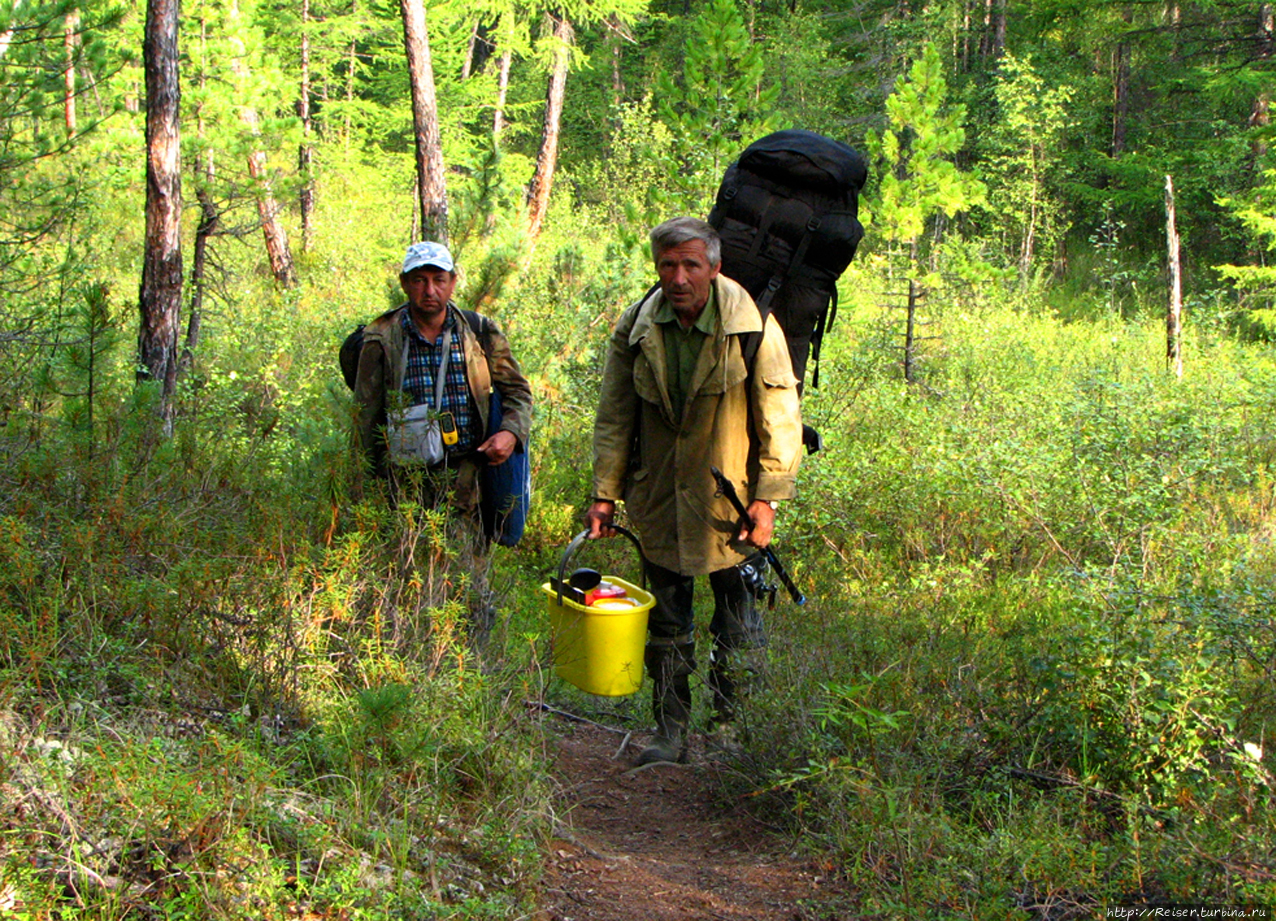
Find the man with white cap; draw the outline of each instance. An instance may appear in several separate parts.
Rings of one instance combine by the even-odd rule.
[[[517,448],[526,446],[532,419],[532,393],[502,331],[490,319],[459,309],[451,299],[459,279],[448,247],[436,242],[417,242],[408,247],[399,276],[407,301],[366,325],[354,390],[358,414],[356,430],[357,445],[373,473],[389,480],[392,502],[410,486],[425,507],[449,506],[450,531],[457,548],[458,562],[470,569],[471,581],[468,601],[474,639],[481,645],[490,629],[492,614],[487,588],[488,546],[480,515],[479,464],[503,464]],[[493,388],[500,393],[502,411],[499,429],[488,435],[490,398]]]

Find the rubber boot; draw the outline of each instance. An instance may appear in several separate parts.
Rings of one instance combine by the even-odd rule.
[[[726,650],[719,646],[714,649],[709,674],[709,683],[713,698],[713,715],[707,741],[709,748],[728,755],[741,755],[744,751],[745,733],[737,718],[740,701],[759,683],[764,671],[765,650]]]
[[[648,673],[653,678],[653,710],[656,721],[656,733],[647,747],[643,749],[636,759],[637,765],[659,762],[684,762],[686,758],[686,744],[692,703],[689,678],[694,671],[694,644],[666,645],[648,644],[645,653],[645,662]]]

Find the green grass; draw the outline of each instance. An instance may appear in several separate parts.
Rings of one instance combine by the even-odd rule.
[[[546,739],[527,702],[545,701],[624,726],[646,725],[646,696],[603,702],[566,688],[548,672],[544,583],[579,524],[589,492],[590,433],[601,343],[624,299],[643,288],[643,269],[600,242],[544,238],[530,267],[508,278],[496,309],[537,391],[534,511],[522,546],[496,550],[494,576],[503,616],[490,669],[476,669],[463,644],[447,558],[405,580],[397,567],[405,544],[446,551],[437,523],[350,495],[349,408],[335,353],[346,327],[387,305],[381,269],[351,255],[389,253],[370,204],[328,262],[315,257],[302,290],[283,299],[242,267],[183,392],[176,438],[155,439],[148,392],[131,381],[129,314],[113,301],[106,317],[64,310],[70,329],[96,328],[101,358],[92,371],[68,354],[10,394],[0,480],[0,901],[23,918],[288,918],[303,910],[329,917],[521,918],[536,906],[540,848],[552,829]],[[875,305],[885,282],[854,270],[805,410],[829,446],[803,465],[799,499],[781,510],[779,551],[811,602],[771,614],[770,681],[750,705],[754,758],[723,790],[791,831],[846,887],[845,917],[1080,918],[1097,905],[1156,899],[1276,903],[1272,786],[1276,635],[1272,613],[1276,367],[1268,351],[1189,324],[1184,380],[1165,373],[1161,324],[1111,318],[1066,322],[1038,307],[935,294],[917,384],[899,378],[899,315]],[[618,541],[587,546],[591,566],[636,576],[632,546]]]

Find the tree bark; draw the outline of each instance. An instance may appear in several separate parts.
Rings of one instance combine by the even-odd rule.
[[[498,77],[497,98],[493,122],[493,130],[494,144],[499,145],[499,140],[505,126],[504,116],[512,58],[512,52],[507,46],[502,52]]]
[[[1255,58],[1259,61],[1267,62],[1271,59],[1276,41],[1276,24],[1271,3],[1262,3],[1259,8],[1255,47]],[[1270,91],[1265,88],[1255,98],[1248,122],[1250,129],[1265,129],[1270,123]],[[1256,176],[1260,170],[1268,150],[1268,144],[1262,131],[1255,131],[1251,146],[1251,158],[1250,171]]]
[[[179,360],[177,347],[182,285],[182,261],[180,243],[181,191],[180,166],[180,100],[178,35],[179,0],[148,0],[144,37],[143,58],[146,92],[147,192],[145,210],[145,247],[139,297],[140,318],[137,378],[161,383],[159,414],[164,435],[172,435],[175,389]]]
[[[1128,42],[1123,39],[1116,44],[1114,67],[1114,99],[1111,153],[1114,158],[1120,157],[1124,152],[1126,147],[1126,131],[1129,111],[1130,51]],[[1127,9],[1122,16],[1127,25],[1133,22],[1132,12]]]
[[[295,287],[298,282],[287,233],[279,218],[279,205],[273,194],[273,188],[266,165],[266,152],[254,149],[248,156],[248,170],[258,187],[255,194],[257,209],[263,232],[265,246],[273,275],[278,283],[287,288]],[[245,106],[241,112],[241,117],[255,139],[259,138],[260,130],[258,115],[255,110]]]
[[[78,10],[73,9],[67,14],[65,26],[65,54],[66,58],[64,73],[64,119],[68,137],[74,137],[77,132],[76,89],[76,61],[80,16]]]
[[[625,98],[625,87],[621,69],[622,59],[622,45],[621,26],[616,17],[612,17],[611,28],[609,36],[609,43],[611,47],[612,91],[612,104],[617,110]]]
[[[247,158],[248,171],[256,186],[255,195],[257,209],[263,233],[265,246],[272,273],[277,282],[285,288],[296,287],[297,278],[287,233],[279,219],[280,208],[274,194],[267,166],[267,154],[255,144],[260,138],[260,121],[257,111],[251,106],[245,105],[240,108],[241,119],[255,143]],[[240,53],[232,58],[230,69],[239,81],[241,94],[247,96],[250,73],[246,60]]]
[[[472,29],[468,43],[462,71],[462,80],[468,79],[473,75],[482,71],[493,53],[494,47],[492,41],[489,37],[489,29],[480,21],[476,21]]]
[[[554,17],[554,34],[556,45],[548,84],[541,143],[535,171],[527,195],[529,211],[529,235],[533,241],[538,237],[548,208],[557,158],[561,119],[573,31],[570,22],[564,15]]]
[[[200,204],[201,218],[196,230],[190,282],[192,288],[185,342],[182,352],[180,366],[184,373],[193,363],[194,354],[198,347],[202,325],[202,301],[205,288],[204,278],[206,273],[208,245],[210,239],[217,231],[220,219],[220,214],[207,188],[197,186],[196,196]]]
[[[310,99],[311,92],[309,20],[309,0],[302,0],[301,14],[302,26],[300,53],[301,74],[297,109],[302,129],[302,138],[298,155],[298,165],[302,183],[299,193],[299,203],[301,218],[303,252],[310,252],[313,247],[314,176],[312,171],[313,151],[310,141],[312,126]]]
[[[1170,294],[1167,313],[1167,363],[1178,378],[1182,378],[1183,370],[1181,346],[1182,285],[1181,278],[1180,243],[1176,225],[1174,190],[1171,176],[1167,175],[1165,185],[1166,226],[1168,262],[1170,281]]]
[[[350,140],[352,123],[350,114],[354,97],[355,78],[358,60],[357,51],[357,45],[356,41],[351,41],[348,50],[348,64],[345,91],[345,100],[347,104],[343,121],[343,130],[342,135],[343,145],[348,151]]]
[[[994,0],[992,39],[992,55],[993,59],[999,59],[1003,56],[1005,49],[1007,23],[1006,0]]]
[[[1005,0],[985,0],[984,21],[984,33],[980,42],[980,53],[984,58],[998,59],[1004,54],[1006,30],[1006,5]]]
[[[412,95],[418,191],[423,238],[446,244],[448,240],[448,205],[434,80],[429,46],[425,12],[422,0],[401,0],[405,44]]]
[[[909,284],[906,319],[906,325],[904,355],[904,378],[907,383],[913,383],[915,375],[916,319],[918,292],[915,281],[910,279]]]

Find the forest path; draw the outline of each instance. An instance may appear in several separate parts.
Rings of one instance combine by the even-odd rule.
[[[792,839],[750,816],[742,804],[721,792],[729,766],[705,759],[700,736],[694,738],[689,764],[632,767],[633,756],[648,736],[635,732],[626,753],[616,756],[624,736],[594,724],[555,719],[549,730],[558,787],[554,801],[560,821],[547,860],[544,909],[539,921],[808,921],[840,917],[827,911],[835,889],[814,864],[795,854]]]

